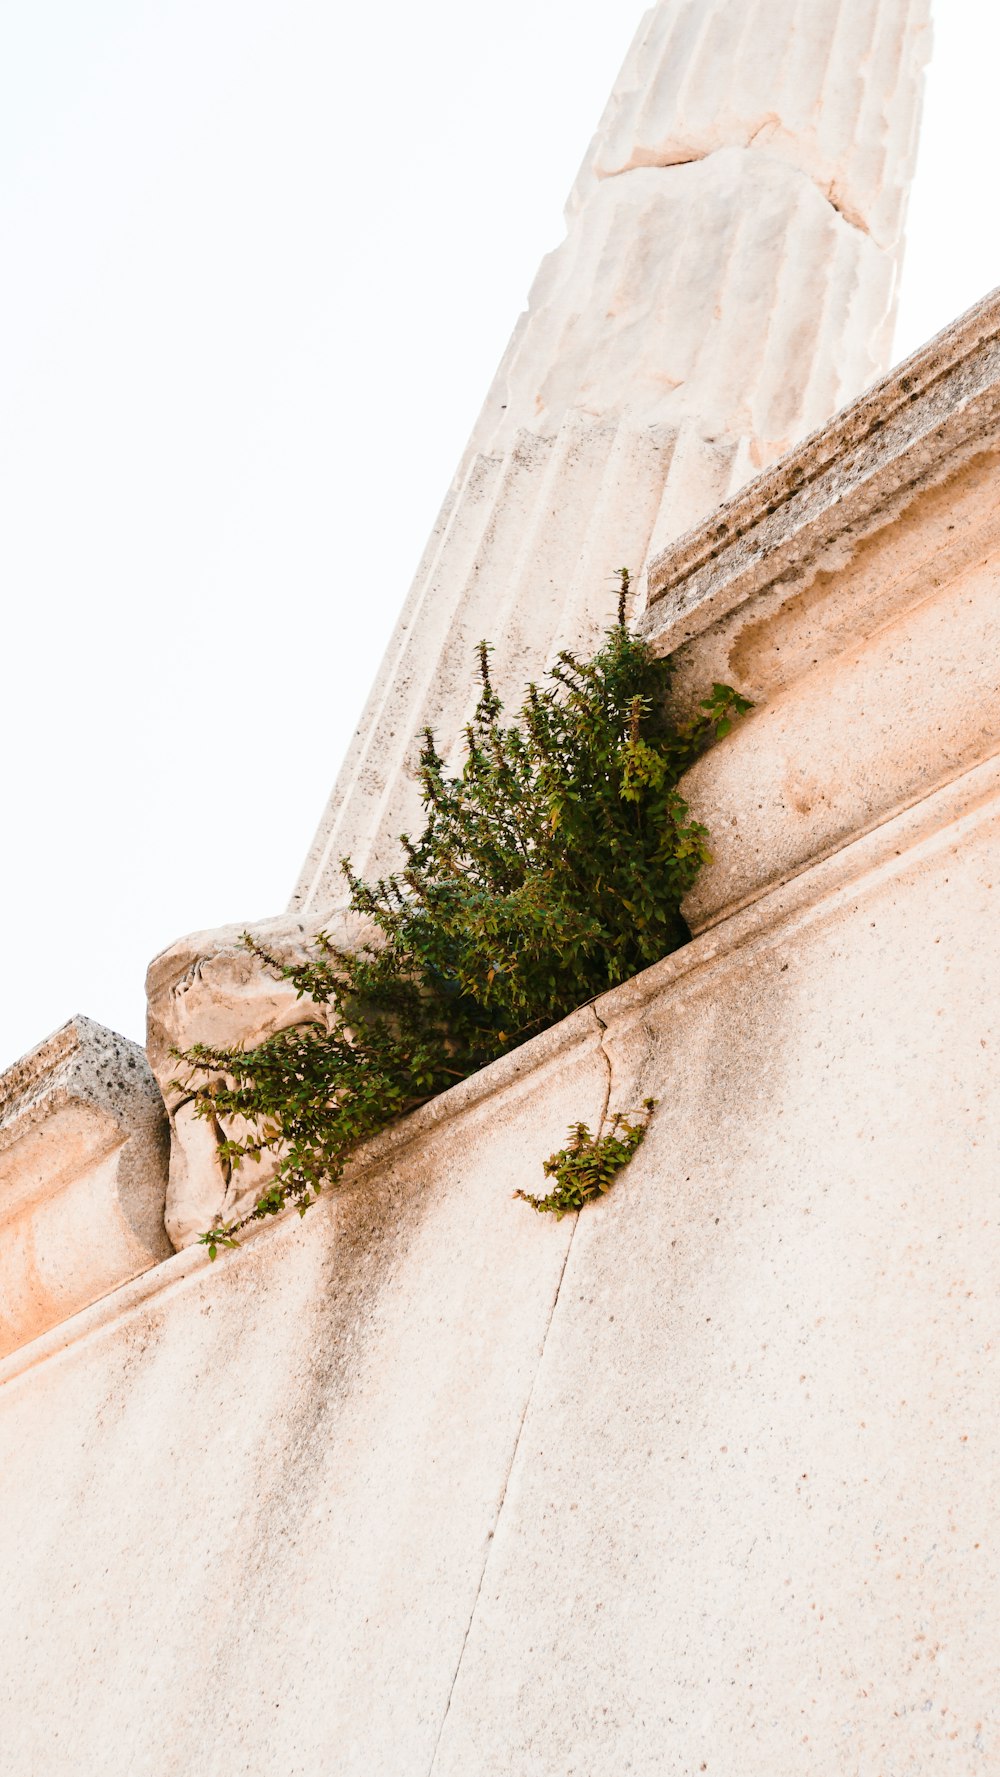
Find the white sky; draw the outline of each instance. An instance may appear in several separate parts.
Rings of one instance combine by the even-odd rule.
[[[0,0],[0,231],[6,262],[0,285],[0,584],[3,588],[2,815],[5,947],[0,1068],[78,1010],[142,1039],[145,964],[183,931],[267,915],[284,907],[435,514],[541,255],[560,238],[562,204],[645,0],[511,0],[491,9],[460,0],[384,0],[369,6],[283,0]],[[940,0],[896,346],[901,358],[1000,281],[1000,247],[992,225],[995,83],[1000,24],[970,0]]]

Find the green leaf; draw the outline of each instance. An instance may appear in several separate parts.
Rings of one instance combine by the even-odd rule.
[[[670,667],[625,627],[623,608],[590,658],[563,650],[542,682],[529,686],[518,717],[507,723],[491,678],[489,645],[478,649],[479,694],[458,769],[450,773],[429,729],[417,743],[425,822],[418,836],[400,836],[400,870],[369,883],[341,860],[353,910],[366,918],[375,937],[352,953],[342,952],[322,933],[305,957],[287,963],[246,933],[243,941],[263,972],[289,982],[306,1009],[307,1021],[244,1052],[201,1045],[179,1055],[196,1114],[218,1121],[222,1157],[235,1174],[249,1158],[273,1174],[248,1215],[201,1238],[213,1256],[251,1224],[295,1208],[303,1216],[323,1188],[338,1184],[354,1149],[389,1123],[683,944],[689,937],[680,906],[709,856],[705,828],[691,820],[678,786],[694,760],[751,705],[731,688],[717,683],[691,719],[673,723],[666,714]],[[641,1138],[626,1117],[598,1138],[578,1124],[553,1172],[552,1213],[564,1214],[607,1190]]]

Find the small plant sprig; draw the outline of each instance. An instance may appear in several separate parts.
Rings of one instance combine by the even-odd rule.
[[[562,650],[542,685],[530,684],[516,722],[504,724],[485,641],[478,647],[479,698],[464,737],[464,762],[449,774],[430,728],[423,733],[418,766],[425,822],[420,838],[401,835],[403,868],[370,884],[342,860],[352,910],[367,917],[376,932],[373,942],[347,953],[322,936],[305,962],[285,966],[246,934],[243,940],[265,970],[293,983],[299,996],[316,1007],[316,1018],[243,1051],[197,1045],[177,1055],[190,1071],[180,1086],[223,1131],[219,1152],[230,1179],[246,1161],[271,1160],[274,1176],[249,1213],[200,1236],[213,1257],[248,1225],[296,1206],[301,1213],[340,1178],[356,1145],[420,1104],[682,945],[689,935],[680,904],[710,856],[706,829],[691,817],[677,786],[686,770],[752,706],[731,687],[717,683],[687,722],[671,722],[666,711],[670,666],[626,627],[629,574],[621,569],[618,619],[590,659]]]
[[[607,1193],[645,1138],[656,1100],[649,1097],[643,1101],[643,1118],[631,1121],[634,1113],[615,1112],[595,1136],[583,1121],[570,1126],[567,1145],[543,1161],[543,1173],[557,1180],[555,1189],[542,1198],[519,1189],[513,1193],[514,1198],[528,1203],[536,1212],[552,1214],[560,1221],[565,1214],[579,1211],[588,1203]]]

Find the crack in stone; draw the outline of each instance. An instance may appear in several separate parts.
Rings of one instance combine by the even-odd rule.
[[[467,1647],[478,1611],[496,1535],[503,1513],[510,1481],[544,1359],[549,1334],[558,1304],[564,1279],[578,1224],[578,1217],[571,1230],[544,1331],[535,1370],[518,1425],[497,1508],[489,1535],[475,1596],[452,1679],[428,1770],[428,1777],[433,1777],[445,1729],[464,1660]]]
[[[832,181],[827,191],[817,184],[817,188],[837,214],[850,226],[871,239],[871,232],[860,213],[847,205],[837,192],[836,183]]]
[[[598,1134],[600,1134],[608,1117],[613,1086],[613,1071],[611,1058],[605,1043],[605,1038],[608,1026],[601,1018],[595,1002],[591,1007],[598,1027],[600,1051],[605,1065],[607,1080],[603,1107],[598,1126]]]
[[[428,1771],[428,1777],[433,1777],[444,1733],[485,1584],[496,1533],[503,1514],[507,1493],[544,1359],[548,1339],[557,1308],[579,1220],[576,1215],[566,1248],[541,1342],[537,1364],[518,1425],[497,1508],[489,1534],[478,1584],[445,1704]],[[596,1004],[591,1004],[599,1035],[599,1047],[606,1069],[606,1085],[598,1129],[602,1130],[609,1111],[612,1089],[612,1062],[604,1041],[607,1026],[598,1013]]]
[[[773,126],[769,118],[752,133],[746,142],[727,143],[715,148],[687,153],[682,151],[667,158],[656,157],[639,149],[627,164],[610,170],[595,169],[599,183],[622,177],[631,172],[647,170],[660,170],[667,171],[708,160],[720,153],[735,149],[741,152],[752,152],[761,133]],[[836,181],[832,179],[826,187],[804,168],[792,161],[781,158],[784,165],[813,184],[824,200],[846,224],[868,238],[872,238],[871,231],[862,214],[846,202],[837,189]],[[767,141],[760,146],[766,151]]]

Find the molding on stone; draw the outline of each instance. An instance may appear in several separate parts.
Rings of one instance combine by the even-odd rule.
[[[673,652],[765,590],[814,576],[833,549],[841,556],[902,512],[918,492],[946,481],[973,454],[1000,447],[1000,291],[995,291],[727,502],[707,520],[656,557],[649,567],[649,604],[640,627],[661,653]]]
[[[702,932],[684,948],[585,1006],[536,1038],[431,1101],[359,1149],[340,1190],[356,1189],[403,1151],[486,1102],[536,1089],[551,1070],[564,1068],[596,1045],[603,1048],[612,1066],[617,1051],[643,1022],[677,1009],[688,993],[711,991],[713,981],[794,938],[799,931],[834,918],[889,881],[932,860],[940,851],[960,850],[980,828],[1000,822],[1000,754],[979,765]],[[285,1214],[247,1232],[237,1250],[222,1252],[213,1264],[203,1246],[188,1247],[108,1291],[0,1359],[0,1388],[128,1317],[153,1298],[217,1269],[248,1263],[264,1242],[296,1232],[300,1221],[291,1208]]]
[[[0,1353],[14,1350],[165,1258],[172,1251],[162,1222],[167,1164],[167,1126],[163,1102],[141,1047],[87,1018],[78,1015],[0,1076]]]

